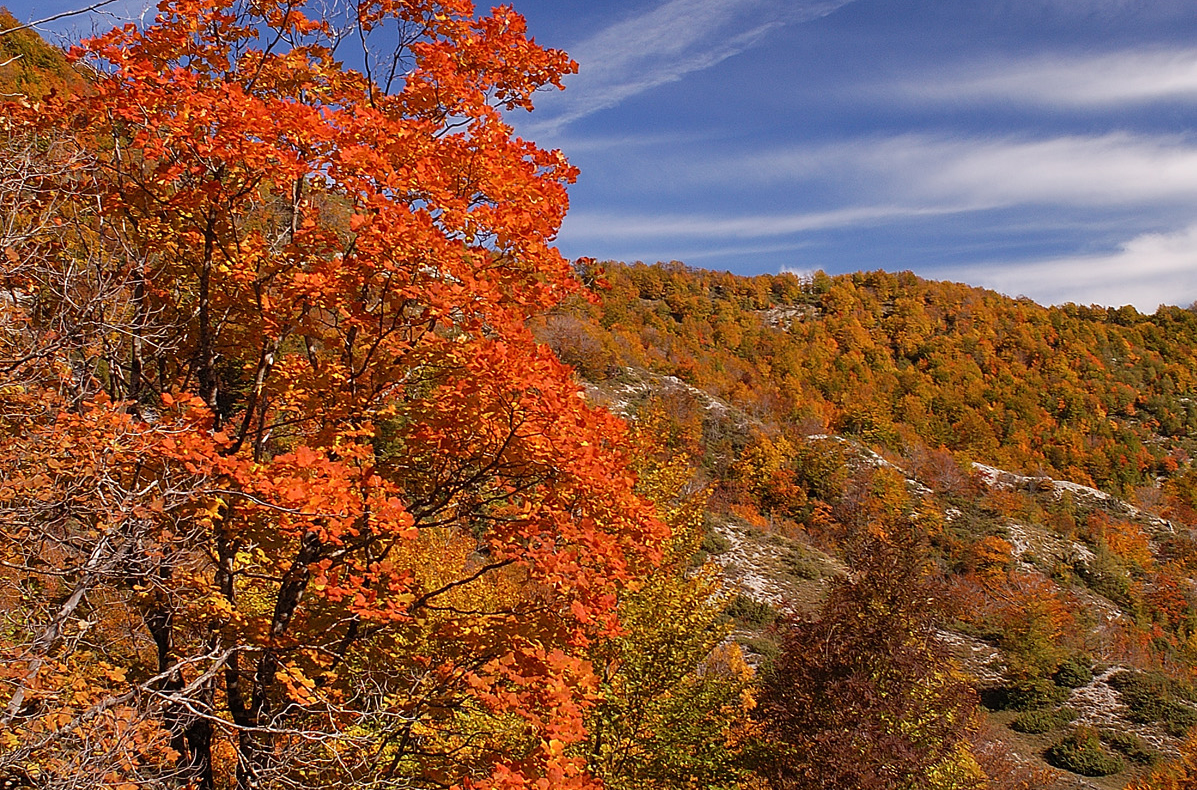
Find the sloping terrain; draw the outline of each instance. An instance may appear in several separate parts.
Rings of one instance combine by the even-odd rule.
[[[1192,668],[1197,663],[1195,504],[1190,409],[1197,367],[1183,338],[1197,335],[1197,315],[1163,308],[1156,316],[1069,307],[1046,309],[979,290],[878,273],[800,282],[792,278],[739,278],[672,267],[613,267],[607,271],[614,285],[599,305],[573,305],[548,318],[537,331],[583,375],[591,398],[632,419],[648,403],[664,404],[679,440],[697,454],[693,486],[711,489],[705,549],[738,592],[728,613],[736,620],[735,636],[758,667],[772,659],[776,618],[815,614],[835,580],[852,570],[854,540],[887,513],[902,512],[923,533],[949,612],[938,635],[980,693],[988,736],[1016,763],[1057,768],[1057,787],[1116,788],[1176,755],[1197,714]]]

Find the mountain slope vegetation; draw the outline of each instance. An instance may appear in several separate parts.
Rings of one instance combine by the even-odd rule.
[[[503,116],[574,68],[565,54],[535,46],[510,8],[482,17],[457,0],[368,1],[343,19],[275,0],[167,0],[153,26],[112,31],[65,55],[23,29],[0,36],[0,427],[0,787],[54,790],[365,788],[749,790],[838,786],[898,790],[1185,787],[1197,757],[1197,539],[1197,315],[1186,309],[1053,308],[905,273],[740,277],[670,265],[567,263],[552,246],[575,172],[560,155],[515,138]],[[404,33],[392,67],[355,71],[333,56],[345,24],[365,43],[371,35]]]
[[[1190,438],[1197,425],[1197,312],[1165,306],[1149,317],[1130,308],[1046,307],[976,288],[880,271],[832,277],[819,273],[809,278],[784,275],[743,278],[674,266],[607,265],[601,274],[609,288],[597,304],[579,302],[546,318],[542,336],[584,375],[601,379],[606,369],[627,364],[678,377],[754,413],[801,427],[809,433],[845,433],[896,450],[915,443],[965,452],[1012,471],[1044,473],[1125,493],[1175,471],[1196,447]]]
[[[1194,524],[1190,430],[1197,314],[1173,307],[1147,317],[1129,308],[1046,307],[966,286],[883,272],[801,278],[789,275],[744,278],[668,265],[584,264],[600,298],[568,303],[540,320],[539,335],[589,379],[597,397],[630,414],[646,396],[665,400],[677,434],[702,447],[696,478],[714,486],[712,520],[732,522],[856,567],[861,538],[899,514],[915,524],[951,610],[943,634],[972,678],[1003,750],[1036,753],[1039,767],[1115,774],[1093,786],[1112,787],[1179,750],[1193,712],[1189,699],[1194,661]],[[800,582],[779,599],[770,583],[745,585],[745,594],[770,606],[810,611],[810,595]],[[775,650],[748,636],[748,650]],[[773,563],[773,581],[786,575]]]

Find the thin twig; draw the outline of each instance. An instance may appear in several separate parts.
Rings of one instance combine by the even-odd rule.
[[[43,24],[61,19],[84,14],[89,13],[116,2],[118,0],[101,0],[101,1],[81,9],[67,11],[38,20],[33,21],[4,30],[0,30],[0,36],[27,29],[31,29]]]

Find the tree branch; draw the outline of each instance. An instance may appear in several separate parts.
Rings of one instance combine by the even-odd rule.
[[[80,9],[72,10],[53,15],[45,18],[33,21],[14,27],[0,31],[0,36],[5,35],[27,29],[32,29],[39,25],[65,18],[86,14],[117,2],[117,0],[101,0],[101,1]]]

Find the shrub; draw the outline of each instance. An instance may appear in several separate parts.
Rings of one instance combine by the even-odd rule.
[[[1060,664],[1053,676],[1053,680],[1058,686],[1066,688],[1076,688],[1088,684],[1093,678],[1091,663],[1086,656],[1071,656]]]
[[[1131,720],[1142,723],[1161,723],[1168,734],[1180,737],[1197,724],[1197,709],[1182,701],[1182,697],[1189,695],[1189,691],[1176,682],[1159,673],[1148,672],[1122,671],[1110,677],[1109,682],[1119,693],[1122,700],[1131,710]]]
[[[819,565],[805,556],[798,550],[790,550],[781,561],[787,574],[801,580],[812,580],[820,578],[822,574]]]
[[[730,540],[712,527],[707,526],[700,544],[689,562],[692,567],[698,567],[706,563],[710,557],[722,554],[729,550],[731,546]]]
[[[718,555],[723,553],[730,549],[731,545],[730,540],[726,537],[713,529],[710,529],[704,533],[701,544],[700,549],[710,555]]]
[[[1157,674],[1131,671],[1121,671],[1109,677],[1109,684],[1118,691],[1122,701],[1131,709],[1133,720],[1141,722],[1154,722],[1162,719],[1170,701],[1171,696],[1168,691],[1166,678]]]
[[[1058,709],[1041,708],[1020,713],[1010,724],[1011,729],[1020,732],[1032,734],[1041,734],[1062,727],[1076,718],[1077,714],[1075,710],[1066,707]]]
[[[1100,739],[1112,748],[1126,756],[1132,762],[1142,765],[1149,765],[1154,763],[1158,760],[1159,754],[1153,750],[1140,738],[1132,733],[1108,729],[1100,730]]]
[[[1077,569],[1078,575],[1086,585],[1094,592],[1105,597],[1126,611],[1134,612],[1135,601],[1132,592],[1132,580],[1120,558],[1100,547],[1093,558],[1088,564],[1081,564]]]
[[[1045,752],[1045,756],[1048,762],[1056,767],[1085,776],[1106,776],[1120,772],[1125,768],[1125,762],[1102,747],[1098,731],[1090,727],[1077,727]]]
[[[1031,711],[1044,708],[1052,708],[1060,704],[1066,697],[1066,691],[1047,678],[1033,676],[1016,680],[1004,686],[984,694],[985,705],[994,710]]]
[[[777,617],[777,611],[768,603],[757,601],[743,594],[737,594],[726,610],[726,614],[739,624],[752,628],[763,628],[773,623]]]

